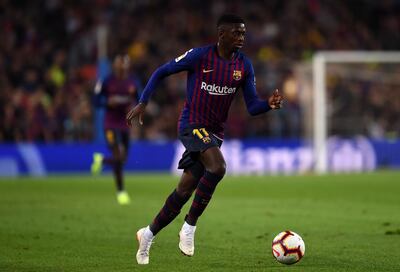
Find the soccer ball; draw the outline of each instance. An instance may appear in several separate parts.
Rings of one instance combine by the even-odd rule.
[[[305,250],[305,245],[303,239],[299,235],[294,232],[290,231],[285,231],[280,233],[273,239],[272,246],[272,253],[276,260],[281,263],[289,265],[298,262],[304,256]]]

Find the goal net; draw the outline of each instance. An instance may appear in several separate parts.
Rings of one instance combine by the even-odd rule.
[[[400,131],[400,52],[376,52],[354,51],[347,52],[332,51],[328,52],[319,52],[314,55],[311,68],[303,65],[296,72],[301,83],[302,93],[301,101],[304,112],[305,139],[311,139],[314,157],[314,171],[318,173],[352,171],[366,171],[375,169],[377,165],[377,148],[371,144],[374,140],[387,142],[398,138]]]

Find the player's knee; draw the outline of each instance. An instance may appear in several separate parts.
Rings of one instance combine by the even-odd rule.
[[[210,170],[209,168],[208,171],[216,175],[221,176],[221,177],[225,175],[226,171],[226,166],[225,162],[221,162],[221,163],[216,164],[211,167],[210,166]]]
[[[125,164],[127,160],[127,156],[123,156],[121,159],[121,163],[124,164]]]
[[[116,157],[114,158],[116,163],[118,164],[122,164],[123,162],[123,161],[120,157]]]
[[[124,163],[125,158],[124,157],[124,156],[118,153],[114,153],[116,154],[113,154],[113,157],[116,163],[120,163],[120,164]]]

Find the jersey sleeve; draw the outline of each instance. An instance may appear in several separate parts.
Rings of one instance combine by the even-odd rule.
[[[250,61],[247,61],[247,73],[245,74],[245,78],[243,84],[243,92],[244,98],[246,105],[248,111],[252,116],[267,112],[271,109],[267,101],[259,99],[256,92],[256,83],[253,66],[252,65]]]
[[[193,71],[195,64],[200,58],[203,52],[202,48],[197,48],[193,49],[190,49],[180,56],[161,66],[153,73],[143,91],[140,98],[139,103],[147,103],[157,87],[164,78],[172,74],[178,73],[182,71]]]

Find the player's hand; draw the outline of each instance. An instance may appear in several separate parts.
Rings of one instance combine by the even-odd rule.
[[[270,105],[271,109],[280,109],[282,107],[283,101],[283,97],[279,92],[277,88],[274,92],[268,99],[269,107]]]
[[[109,98],[108,98],[107,102],[107,106],[110,108],[114,108],[118,106],[119,104],[119,102],[114,98],[116,97],[111,97]]]
[[[133,119],[138,116],[140,126],[141,125],[143,125],[143,116],[145,111],[146,105],[147,104],[141,103],[137,104],[137,105],[130,109],[126,116],[126,121],[128,125],[128,126],[132,126]]]

